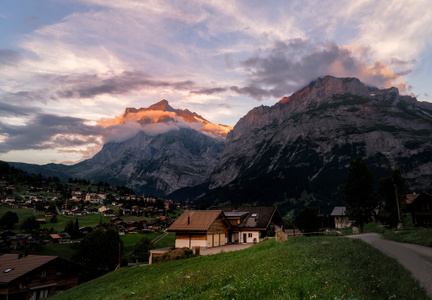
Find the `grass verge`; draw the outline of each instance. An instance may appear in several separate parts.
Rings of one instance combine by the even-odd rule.
[[[266,241],[242,251],[224,253],[171,262],[143,267],[123,268],[55,296],[53,299],[232,299],[391,299],[428,299],[426,293],[411,277],[409,273],[395,261],[369,245],[358,240],[339,237],[297,237],[283,243],[277,243],[273,240]]]

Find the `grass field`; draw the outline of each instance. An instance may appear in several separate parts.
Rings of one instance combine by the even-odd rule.
[[[79,225],[81,227],[85,226],[94,227],[101,222],[108,222],[113,217],[104,216],[100,214],[91,214],[84,216],[69,216],[57,215],[57,223],[50,223],[50,218],[46,218],[44,213],[35,211],[36,210],[31,209],[13,208],[0,206],[0,216],[1,216],[8,211],[14,212],[18,215],[19,221],[13,228],[12,231],[19,233],[20,231],[19,229],[22,222],[28,217],[34,215],[38,219],[45,219],[46,223],[40,226],[48,229],[53,228],[55,232],[61,232],[63,231],[68,220],[74,220],[78,219]],[[152,219],[150,218],[131,216],[122,216],[123,221],[127,222],[131,221],[150,220]]]
[[[273,239],[256,245],[244,250],[169,262],[143,267],[130,267],[121,269],[57,295],[52,299],[234,299],[397,299],[427,299],[425,292],[410,276],[408,272],[393,260],[372,247],[358,240],[339,237],[328,237],[302,237],[290,238],[288,242],[277,243]]]

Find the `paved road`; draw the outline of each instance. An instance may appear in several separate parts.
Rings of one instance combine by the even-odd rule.
[[[391,241],[383,239],[380,234],[374,233],[364,233],[366,234],[351,235],[347,237],[360,239],[368,243],[389,256],[394,258],[402,265],[411,272],[413,277],[419,281],[422,286],[426,289],[430,297],[432,298],[432,248],[428,247]]]

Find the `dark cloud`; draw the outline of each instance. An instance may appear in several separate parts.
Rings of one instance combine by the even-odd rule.
[[[191,91],[189,92],[193,94],[204,95],[210,95],[220,93],[227,91],[227,88],[218,87],[216,88],[206,88],[199,90]]]
[[[390,64],[398,66],[403,66],[412,65],[417,63],[418,62],[414,59],[406,61],[407,60],[400,60],[396,58],[392,58]]]
[[[28,116],[40,111],[38,108],[17,106],[6,103],[0,102],[0,117],[7,117]]]
[[[145,88],[170,88],[178,90],[187,90],[193,87],[194,82],[190,81],[171,81],[157,80],[142,72],[138,71],[129,71],[118,75],[114,75],[107,78],[103,78],[97,75],[62,76],[53,80],[53,82],[59,85],[61,89],[57,92],[57,96],[61,98],[92,98],[98,95],[107,94],[117,95],[121,94],[125,94]]]
[[[46,114],[37,114],[24,125],[12,125],[0,121],[0,135],[5,137],[0,148],[0,152],[5,153],[14,150],[21,150],[34,149],[38,150],[62,147],[77,146],[92,143],[101,143],[96,139],[104,130],[99,126],[92,126],[86,125],[84,119]]]
[[[15,65],[22,59],[21,55],[17,52],[12,50],[6,49],[0,49],[0,66],[2,65],[11,66]]]
[[[400,74],[393,73],[384,63],[376,62],[371,68],[362,62],[349,50],[331,42],[323,43],[313,43],[307,40],[295,39],[284,42],[280,41],[275,43],[271,48],[258,51],[252,57],[240,62],[247,75],[246,85],[242,87],[234,86],[229,90],[260,100],[271,97],[280,98],[291,94],[317,78],[327,75],[357,77],[365,83],[381,87],[385,86],[404,75],[410,70],[404,71]]]

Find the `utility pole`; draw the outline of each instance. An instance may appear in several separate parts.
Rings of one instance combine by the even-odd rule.
[[[398,185],[394,184],[395,190],[396,202],[397,206],[398,218],[398,229],[402,229],[402,223],[400,211],[399,204],[398,195],[397,186]]]

